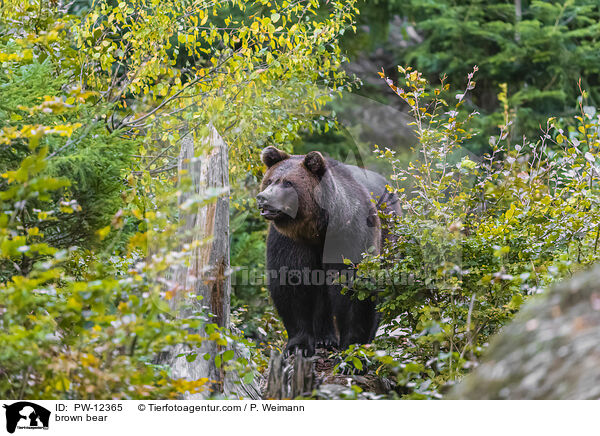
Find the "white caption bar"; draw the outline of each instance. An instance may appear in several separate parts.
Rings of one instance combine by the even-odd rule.
[[[487,435],[528,434],[561,435],[598,434],[598,403],[590,401],[399,401],[114,401],[20,401],[0,400],[0,434],[43,436],[55,435],[102,436],[133,433],[141,436],[183,434],[274,435],[283,436],[309,432],[320,435],[367,435],[382,431],[392,435]]]

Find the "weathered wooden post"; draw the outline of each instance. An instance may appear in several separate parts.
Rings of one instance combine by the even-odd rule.
[[[180,206],[196,197],[200,200],[217,195],[216,200],[188,213],[180,207],[180,232],[184,235],[182,243],[192,247],[189,266],[176,268],[173,272],[172,279],[179,290],[169,302],[172,310],[177,317],[188,317],[195,308],[211,315],[210,323],[230,330],[230,304],[231,286],[230,277],[228,152],[226,144],[213,125],[208,124],[208,136],[203,138],[200,147],[196,147],[195,138],[190,131],[182,140],[178,164],[179,174],[190,179],[190,188],[181,192],[178,202]],[[173,377],[194,380],[205,378],[209,380],[209,389],[199,394],[184,394],[183,399],[201,399],[215,393],[256,399],[260,397],[259,387],[261,375],[257,373],[253,382],[249,384],[240,383],[236,374],[226,374],[223,367],[217,368],[214,358],[226,349],[212,341],[203,341],[199,349],[190,350],[181,345],[173,347],[160,361],[171,365]],[[196,359],[190,362],[185,358],[176,356],[191,351],[197,354]],[[235,348],[235,343],[232,347],[236,358],[244,355],[242,350]],[[207,354],[213,358],[206,360],[202,357]],[[199,148],[201,157],[195,157]],[[204,329],[199,334],[206,336]],[[193,294],[195,298],[189,298],[189,294]]]
[[[199,157],[195,156],[196,150],[194,136],[191,131],[182,139],[178,165],[179,175],[191,178],[191,186],[186,192],[182,192],[179,199],[180,206],[195,196],[201,199],[213,195],[215,191],[221,193],[216,200],[186,215],[180,208],[180,231],[185,235],[183,243],[195,245],[191,254],[189,266],[175,270],[173,279],[184,292],[179,292],[171,301],[171,308],[180,316],[187,316],[185,305],[200,308],[213,315],[210,322],[222,327],[229,327],[230,299],[231,288],[229,272],[230,267],[229,228],[229,198],[228,155],[227,146],[212,124],[208,125],[209,132],[207,137],[203,138],[202,148],[207,150]],[[180,346],[171,352],[171,364],[174,378],[184,378],[190,380],[209,378],[212,392],[223,392],[225,376],[222,368],[217,368],[213,358],[223,350],[213,341],[204,341],[197,351],[197,358],[189,363],[184,357],[176,358],[184,349]],[[204,394],[186,395],[186,399],[202,398],[211,392]],[[203,298],[187,299],[188,292]],[[201,357],[207,353],[211,355],[213,359],[206,360]]]

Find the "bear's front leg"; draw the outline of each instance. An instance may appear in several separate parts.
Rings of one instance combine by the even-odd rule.
[[[338,348],[338,339],[335,333],[331,303],[327,288],[323,287],[317,291],[314,315],[314,327],[316,346],[318,348],[324,348],[328,350],[332,350]]]
[[[315,337],[313,324],[315,303],[314,298],[314,294],[313,289],[294,286],[271,286],[271,293],[276,309],[282,320],[286,329],[288,336],[288,342],[285,349],[286,355],[294,354],[299,350],[305,356],[312,356],[315,352]]]
[[[271,226],[267,242],[267,267],[268,287],[275,307],[285,326],[288,336],[288,343],[286,347],[286,353],[294,353],[299,349],[305,356],[312,356],[315,351],[315,338],[314,323],[316,303],[319,287],[311,285],[309,271],[315,268],[318,257],[313,247],[292,240],[282,235]]]

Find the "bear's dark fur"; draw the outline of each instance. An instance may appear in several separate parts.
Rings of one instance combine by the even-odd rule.
[[[374,337],[378,322],[374,300],[360,301],[341,294],[342,287],[334,278],[336,273],[349,272],[349,267],[342,262],[347,259],[357,264],[367,250],[378,254],[385,236],[382,232],[376,204],[385,205],[386,210],[400,213],[397,198],[387,192],[385,179],[377,173],[325,158],[318,152],[311,152],[306,155],[290,155],[273,147],[266,147],[261,154],[267,168],[257,200],[262,216],[271,221],[267,242],[267,256],[268,284],[271,296],[288,333],[287,351],[292,352],[299,348],[306,355],[313,355],[316,346],[345,348],[354,343],[369,343]]]

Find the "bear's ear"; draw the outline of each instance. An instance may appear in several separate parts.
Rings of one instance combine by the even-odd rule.
[[[261,158],[264,164],[268,167],[270,167],[283,160],[290,158],[288,154],[272,146],[267,146],[269,147],[264,148],[261,154]]]
[[[304,161],[304,166],[311,172],[319,177],[323,176],[325,172],[326,168],[326,164],[325,160],[323,156],[320,152],[316,151],[311,151],[305,156]]]

